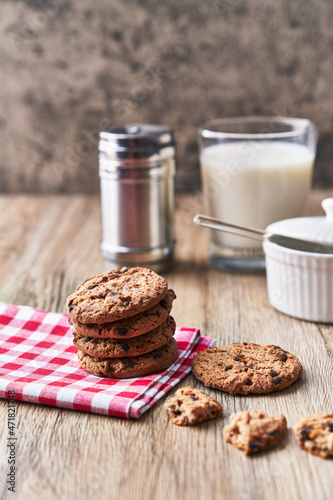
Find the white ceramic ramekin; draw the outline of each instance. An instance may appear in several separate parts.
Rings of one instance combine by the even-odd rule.
[[[265,250],[268,295],[271,305],[283,313],[302,319],[316,322],[333,323],[333,255],[305,252],[284,247],[266,240],[263,245]],[[323,206],[327,213],[327,217],[318,217],[291,219],[278,222],[268,226],[267,231],[285,235],[333,243],[333,199],[328,199],[323,201]]]
[[[269,300],[272,306],[283,313],[306,320],[329,323],[333,322],[333,255],[314,254],[288,249],[267,241],[264,245],[266,260],[267,286]]]

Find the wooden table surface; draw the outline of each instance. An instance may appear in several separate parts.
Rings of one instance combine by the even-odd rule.
[[[182,428],[169,423],[161,401],[137,422],[21,402],[17,404],[17,471],[16,493],[7,492],[6,475],[8,471],[6,443],[8,401],[0,400],[1,439],[0,444],[0,499],[75,499],[117,499],[202,500],[226,499],[230,500],[275,499],[329,500],[333,499],[333,461],[326,461],[303,452],[297,446],[292,428],[301,415],[322,411],[332,411],[333,326],[303,322],[281,314],[268,305],[265,276],[233,275],[214,270],[207,257],[207,232],[192,224],[192,217],[200,207],[200,197],[183,196],[178,199],[176,216],[177,236],[176,266],[166,277],[177,294],[173,314],[179,326],[200,327],[203,333],[217,338],[218,345],[241,341],[280,345],[298,356],[304,367],[302,379],[281,393],[261,396],[236,397],[211,389],[206,390],[224,405],[223,418],[192,428]],[[52,311],[65,312],[65,298],[87,277],[103,269],[99,251],[100,229],[99,197],[77,196],[55,196],[47,197],[2,195],[0,201],[0,301],[28,305]],[[223,428],[232,412],[241,410],[262,410],[274,414],[284,413],[288,421],[288,434],[282,445],[272,451],[249,458],[223,440]],[[312,195],[312,213],[321,214],[320,201],[327,193],[317,192]],[[203,386],[190,375],[179,385]]]

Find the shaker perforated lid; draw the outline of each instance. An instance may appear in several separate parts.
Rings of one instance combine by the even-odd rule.
[[[137,159],[141,160],[146,158],[150,160],[153,158],[157,160],[159,156],[173,155],[175,144],[173,132],[171,128],[165,125],[145,124],[131,124],[123,127],[115,127],[100,132],[99,152],[103,157],[107,156],[109,160],[133,160]]]
[[[282,220],[269,225],[266,229],[266,231],[287,236],[306,239],[316,241],[331,243],[333,243],[333,198],[323,199],[322,206],[327,216],[306,217],[302,217]]]

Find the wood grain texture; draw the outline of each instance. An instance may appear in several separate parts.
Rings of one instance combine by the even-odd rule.
[[[169,423],[161,401],[137,422],[25,403],[17,404],[17,490],[15,494],[7,491],[6,474],[8,470],[6,445],[7,400],[0,400],[0,498],[20,500],[93,499],[224,500],[280,499],[289,500],[331,500],[333,488],[333,463],[307,454],[298,448],[291,428],[302,414],[333,409],[332,384],[333,328],[329,325],[319,325],[290,318],[271,308],[267,300],[265,277],[233,275],[217,271],[207,260],[207,231],[193,226],[192,219],[199,206],[198,198],[183,196],[178,201],[176,222],[178,239],[175,268],[165,276],[177,294],[173,312],[178,325],[200,327],[203,333],[217,338],[218,344],[247,341],[265,344],[276,343],[298,356],[304,367],[304,374],[301,380],[284,391],[270,395],[245,397],[233,396],[211,389],[206,391],[224,405],[223,417],[192,428],[180,428]],[[54,311],[65,312],[65,298],[86,277],[103,269],[99,250],[100,228],[99,197],[77,196],[40,197],[7,195],[0,198],[0,301],[29,305]],[[274,414],[284,413],[289,429],[286,439],[276,450],[250,458],[223,441],[222,432],[230,414],[240,410],[262,410]],[[316,192],[312,198],[311,212],[320,213],[319,202],[328,193]],[[180,385],[191,385],[204,389],[190,374]]]

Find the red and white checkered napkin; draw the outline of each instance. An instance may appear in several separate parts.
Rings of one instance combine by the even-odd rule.
[[[8,397],[8,391],[15,390],[14,399],[43,404],[127,418],[138,418],[190,372],[192,358],[196,353],[214,345],[216,339],[200,336],[199,329],[187,328],[177,328],[175,336],[179,349],[179,356],[168,369],[153,375],[137,378],[117,380],[97,377],[88,373],[81,368],[77,360],[77,350],[72,342],[72,328],[68,323],[66,314],[46,312],[29,307],[9,305],[0,302],[0,397],[4,398]]]

